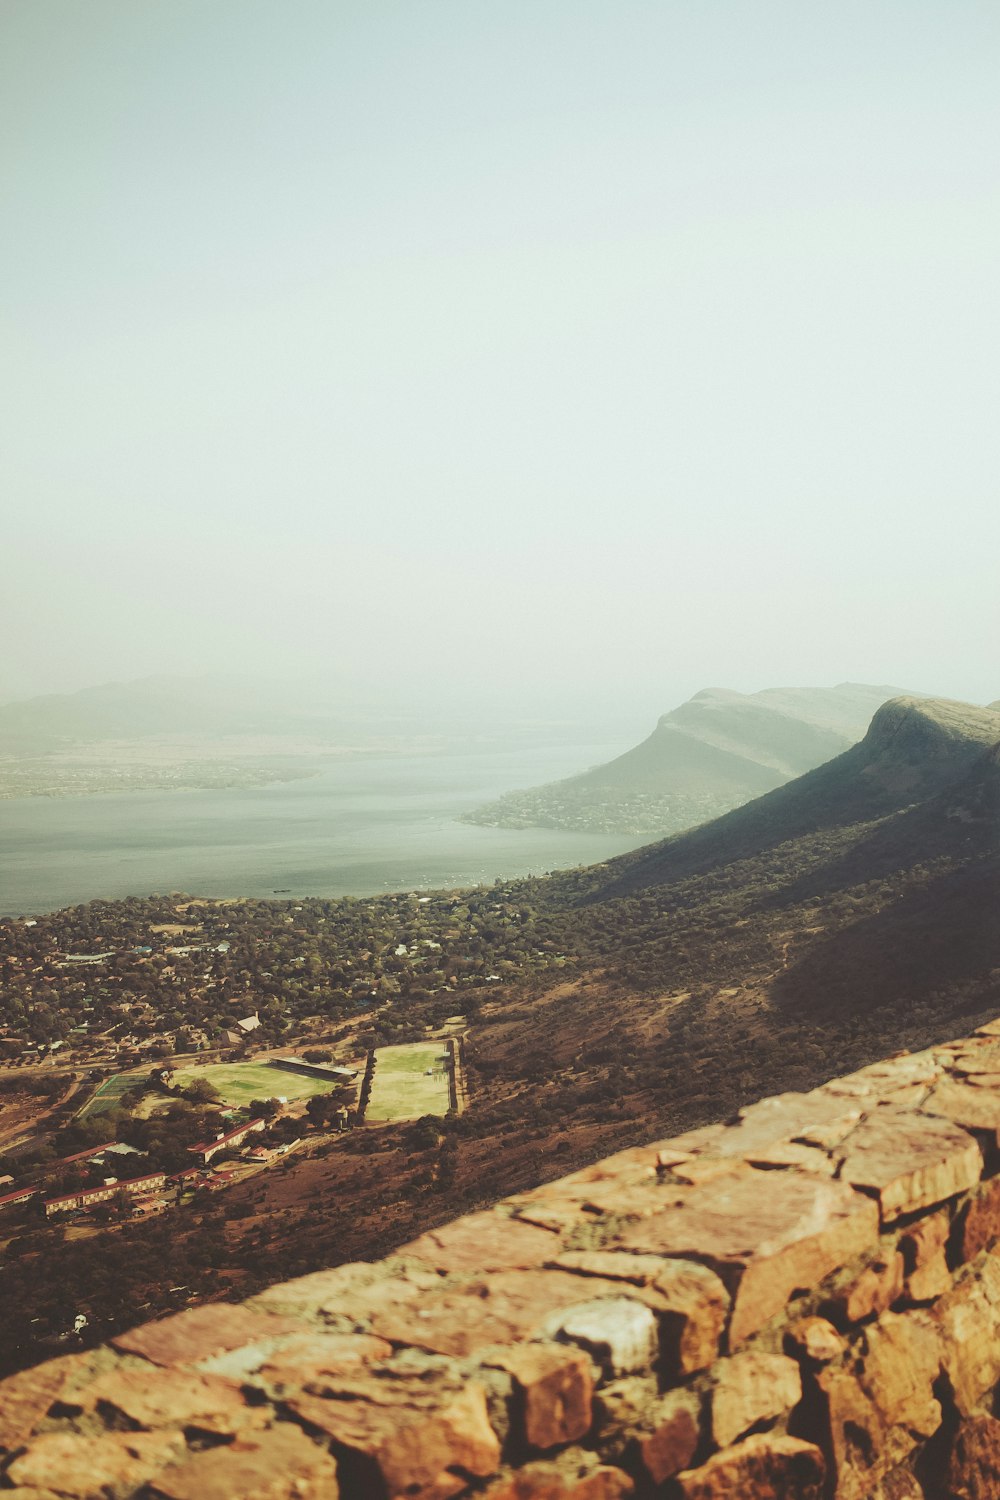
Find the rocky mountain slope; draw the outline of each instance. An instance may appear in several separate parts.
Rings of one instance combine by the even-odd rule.
[[[916,809],[930,799],[954,789],[968,775],[988,775],[986,751],[1000,740],[1000,711],[947,700],[903,696],[888,701],[875,715],[863,740],[843,753],[785,785],[705,825],[673,839],[623,857],[614,863],[615,877],[609,889],[616,892],[662,882],[702,869],[724,867],[825,830],[845,829]]]
[[[509,795],[470,815],[470,821],[501,826],[540,825],[617,831],[671,833],[699,824],[765,793],[844,751],[864,734],[873,713],[899,690],[843,683],[834,689],[769,689],[750,696],[722,689],[706,689],[661,718],[649,738],[610,762],[563,781]]]

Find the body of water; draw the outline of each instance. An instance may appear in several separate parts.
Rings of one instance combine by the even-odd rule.
[[[25,798],[0,801],[0,914],[13,915],[52,910],[94,899],[179,891],[208,897],[339,896],[470,885],[601,861],[637,845],[639,838],[542,829],[508,830],[477,827],[457,821],[458,815],[507,791],[563,777],[613,757],[627,746],[616,744],[570,748],[566,745],[491,753],[377,757],[318,761],[315,777],[259,788],[221,791],[113,793],[64,798]]]

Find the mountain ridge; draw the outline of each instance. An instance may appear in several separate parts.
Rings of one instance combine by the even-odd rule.
[[[875,713],[865,738],[830,761],[707,824],[610,862],[608,868],[620,872],[613,884],[615,890],[635,889],[661,871],[664,879],[691,874],[715,862],[743,858],[821,828],[880,819],[942,791],[972,769],[979,759],[1000,741],[1000,711],[950,700],[904,695],[890,700]]]
[[[706,688],[660,717],[650,736],[611,761],[555,783],[508,794],[468,815],[466,821],[503,827],[548,826],[667,836],[708,821],[779,786],[838,755],[864,736],[874,712],[888,699],[902,695],[901,689],[843,682],[834,688],[775,688],[748,695],[724,688]]]

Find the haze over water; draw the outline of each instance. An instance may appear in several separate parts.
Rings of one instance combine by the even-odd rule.
[[[0,801],[0,840],[5,848],[0,915],[40,912],[90,900],[181,890],[194,896],[236,897],[373,895],[396,890],[447,888],[600,861],[639,844],[642,838],[541,829],[505,830],[461,824],[457,815],[506,790],[566,775],[623,750],[617,743],[478,755],[392,756],[327,763],[315,777],[249,790],[101,794],[87,797],[23,798]]]

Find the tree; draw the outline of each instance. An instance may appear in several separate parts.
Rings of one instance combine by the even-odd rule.
[[[249,1102],[248,1108],[251,1118],[261,1118],[267,1120],[271,1119],[278,1114],[281,1107],[277,1099],[272,1098],[254,1099]]]
[[[197,1078],[183,1091],[186,1098],[194,1103],[201,1104],[209,1103],[221,1099],[220,1091],[205,1078]]]

